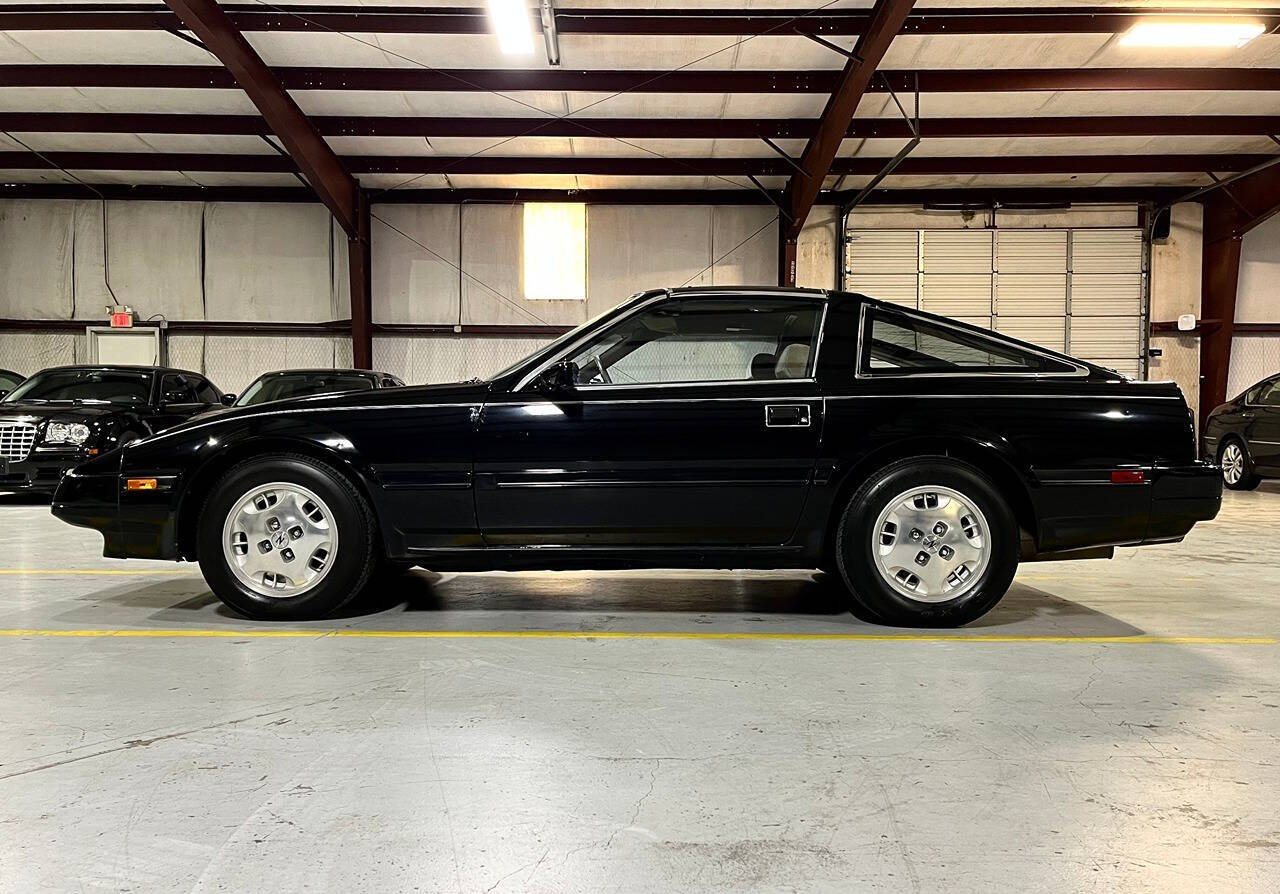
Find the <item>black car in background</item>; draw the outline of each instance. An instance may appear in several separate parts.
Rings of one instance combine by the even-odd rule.
[[[280,620],[324,616],[361,594],[378,568],[412,564],[436,570],[708,567],[825,569],[867,616],[899,625],[954,626],[980,617],[1003,597],[1021,560],[1104,557],[1115,547],[1176,541],[1219,510],[1222,485],[1217,468],[1198,461],[1191,414],[1176,384],[1129,381],[1105,369],[992,332],[853,294],[799,289],[708,287],[646,291],[485,381],[315,397],[233,409],[185,424],[73,469],[58,488],[52,512],[69,523],[100,530],[109,557],[197,560],[214,594],[243,615]]]
[[[1214,409],[1210,414],[1204,429],[1204,456],[1220,465],[1225,486],[1234,490],[1251,490],[1257,487],[1263,478],[1280,477],[1280,374],[1260,381],[1234,399]]]
[[[23,381],[25,377],[15,372],[7,370],[0,369],[0,398],[12,390]]]
[[[250,406],[289,398],[313,396],[322,394],[363,391],[392,387],[401,387],[405,383],[389,373],[354,369],[295,369],[265,373],[253,382],[241,393],[234,406]]]
[[[22,382],[0,400],[0,491],[53,492],[66,470],[86,460],[175,425],[224,402],[223,396],[203,375],[183,370],[155,367],[104,366],[70,366],[45,369]]]

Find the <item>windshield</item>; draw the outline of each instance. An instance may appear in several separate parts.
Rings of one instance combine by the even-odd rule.
[[[634,294],[626,301],[615,307],[607,309],[527,355],[500,371],[489,376],[487,380],[492,381],[510,374],[533,359],[553,354],[557,349],[580,336],[588,328],[593,326],[605,317],[628,308],[643,300],[658,294],[660,289]]]
[[[309,396],[342,392],[372,390],[375,384],[369,377],[349,374],[298,373],[285,375],[275,375],[258,379],[236,401],[236,406],[247,406],[294,397]]]
[[[119,404],[147,404],[150,399],[152,379],[150,372],[118,370],[83,369],[56,369],[36,373],[3,398],[4,402],[23,401]]]

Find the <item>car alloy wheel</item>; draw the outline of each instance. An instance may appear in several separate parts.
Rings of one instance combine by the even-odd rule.
[[[338,548],[338,529],[329,506],[312,490],[295,483],[272,482],[253,487],[234,502],[223,525],[222,548],[225,561],[237,579],[253,593],[272,598],[298,597],[320,584],[334,565]]]
[[[974,500],[954,489],[938,485],[915,486],[888,501],[871,531],[872,551],[878,572],[885,582],[897,592],[911,600],[927,603],[947,602],[964,595],[978,583],[990,560],[991,542],[986,519]]]
[[[1243,451],[1238,443],[1233,441],[1224,448],[1221,459],[1222,469],[1224,480],[1228,485],[1236,485],[1244,478],[1245,465],[1245,459]]]

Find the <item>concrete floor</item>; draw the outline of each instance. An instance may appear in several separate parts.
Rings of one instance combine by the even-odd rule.
[[[1113,561],[1028,565],[999,609],[968,630],[930,634],[870,627],[850,617],[830,588],[802,576],[764,573],[433,575],[420,571],[378,596],[380,604],[336,621],[282,627],[248,623],[220,610],[193,567],[100,560],[96,535],[56,523],[42,505],[0,504],[0,837],[0,890],[452,891],[985,890],[1276,892],[1280,883],[1280,486],[1229,496],[1222,515],[1181,544],[1125,552]],[[525,636],[388,636],[424,631],[521,633]],[[655,632],[691,634],[687,639],[618,635]]]

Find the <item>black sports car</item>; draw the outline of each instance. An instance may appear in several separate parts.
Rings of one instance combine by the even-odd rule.
[[[7,370],[0,369],[0,398],[12,390],[23,381],[25,377],[17,373]]]
[[[65,471],[88,459],[172,426],[223,402],[222,396],[205,377],[188,371],[155,367],[101,366],[73,366],[45,369],[22,382],[0,400],[0,491],[54,491]]]
[[[1225,486],[1234,490],[1251,490],[1257,487],[1264,477],[1280,477],[1280,374],[1259,382],[1234,399],[1214,409],[1210,414],[1204,429],[1204,456],[1220,465]]]
[[[1190,411],[1175,384],[1130,382],[1104,369],[990,332],[849,293],[757,288],[685,288],[644,292],[485,381],[328,396],[236,409],[148,438],[73,470],[55,496],[55,516],[103,532],[107,556],[198,560],[211,589],[233,609],[261,619],[324,616],[360,593],[380,565],[414,564],[441,570],[679,567],[824,569],[843,583],[867,615],[898,625],[957,625],[980,617],[1006,593],[1020,560],[1106,556],[1114,546],[1175,541],[1220,509],[1221,480],[1215,467],[1198,461]]]
[[[235,402],[235,406],[250,406],[290,398],[403,386],[404,382],[389,373],[365,370],[347,369],[312,369],[308,370],[282,370],[263,374],[246,388]]]

